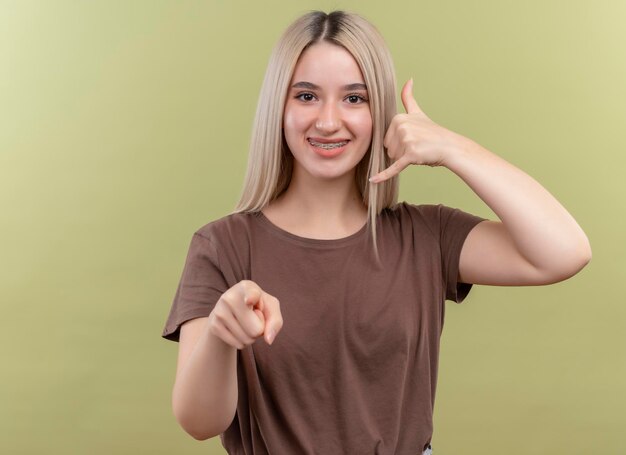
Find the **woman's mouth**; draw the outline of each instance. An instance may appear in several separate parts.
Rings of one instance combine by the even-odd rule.
[[[345,148],[349,142],[349,140],[342,140],[334,142],[319,142],[312,139],[308,138],[308,142],[316,153],[324,157],[333,157],[339,155]]]
[[[316,147],[322,148],[327,150],[344,146],[348,143],[348,140],[341,141],[337,142],[331,142],[327,143],[317,142],[311,139],[308,139],[309,143],[310,143]]]

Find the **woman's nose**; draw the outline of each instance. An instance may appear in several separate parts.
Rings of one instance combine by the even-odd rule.
[[[320,109],[318,117],[316,123],[316,128],[323,132],[332,132],[337,130],[341,127],[341,123],[340,114],[338,111],[336,106],[332,103],[325,103]]]

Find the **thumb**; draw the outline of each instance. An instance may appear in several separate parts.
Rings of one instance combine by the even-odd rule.
[[[271,345],[273,342],[277,334],[281,329],[283,325],[283,320],[280,308],[280,304],[278,299],[264,292],[263,297],[265,301],[265,308],[262,310],[265,322],[264,336],[267,343]]]
[[[262,311],[256,308],[255,307],[254,311],[259,319],[264,332],[265,329],[265,317]]]
[[[265,306],[262,297],[262,291],[255,287],[250,287],[245,290],[244,297],[244,303],[251,308],[258,318],[252,318],[253,322],[252,323],[254,327],[254,332],[259,334],[258,336],[264,332],[265,328],[265,314],[264,316]]]
[[[403,105],[405,109],[408,114],[417,113],[422,113],[422,111],[414,98],[412,93],[413,85],[413,79],[411,78],[405,83],[401,92],[401,97]]]

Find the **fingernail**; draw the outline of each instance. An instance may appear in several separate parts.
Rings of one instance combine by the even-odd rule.
[[[268,333],[267,337],[267,341],[270,346],[273,342],[275,334],[274,333],[271,329]]]

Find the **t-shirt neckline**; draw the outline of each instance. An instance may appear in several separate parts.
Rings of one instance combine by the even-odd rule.
[[[365,234],[367,230],[367,222],[356,232],[348,236],[335,239],[316,239],[299,236],[283,229],[273,223],[264,215],[262,211],[259,211],[254,213],[262,226],[272,233],[293,243],[307,246],[328,247],[334,247],[350,245],[360,240]]]

